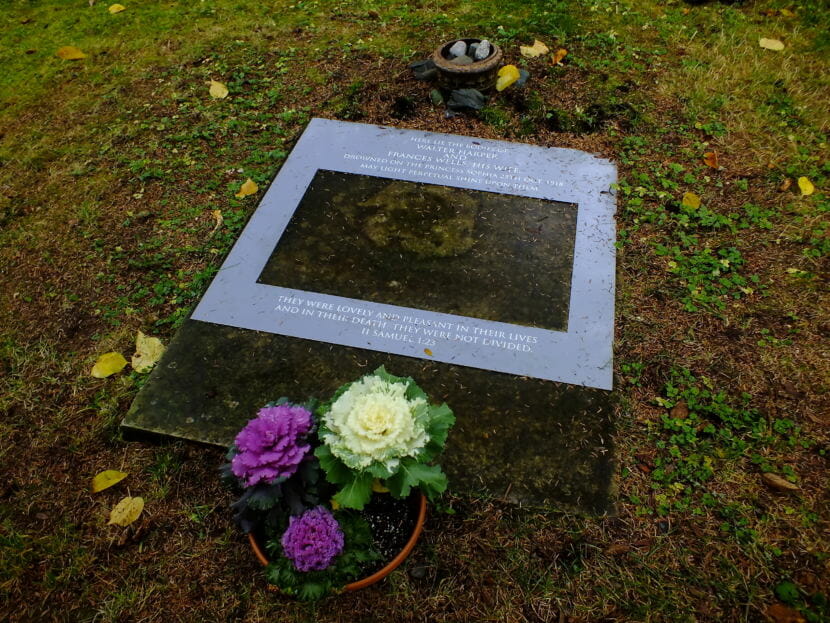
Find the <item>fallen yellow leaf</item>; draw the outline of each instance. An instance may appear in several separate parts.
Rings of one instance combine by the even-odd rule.
[[[535,40],[533,46],[520,46],[520,52],[524,57],[531,58],[535,58],[541,55],[549,53],[549,48],[542,42],[538,40]]]
[[[239,192],[235,193],[235,197],[239,198],[243,198],[246,196],[254,194],[258,191],[258,185],[249,177],[246,182],[244,182],[240,188]]]
[[[140,515],[144,507],[144,502],[142,497],[131,497],[127,496],[120,501],[110,512],[110,518],[107,525],[116,525],[126,527],[135,521]]]
[[[798,178],[797,182],[803,196],[809,196],[814,192],[815,188],[811,181],[806,177],[803,176]]]
[[[212,97],[216,99],[223,99],[228,96],[229,92],[226,86],[222,83],[214,80],[210,80],[210,85],[209,92]]]
[[[502,91],[520,78],[520,73],[517,67],[513,65],[505,65],[498,72],[498,76],[496,86],[497,91]]]
[[[429,356],[433,356],[433,352],[428,348],[424,348],[424,353]]]
[[[161,341],[157,338],[147,336],[138,330],[136,340],[136,351],[133,355],[131,361],[132,368],[139,373],[143,373],[149,371],[161,357],[164,352],[165,348]]]
[[[110,14],[115,14],[123,11],[126,10],[126,7],[120,4],[113,4],[109,6],[108,10]]]
[[[57,50],[56,55],[60,58],[64,60],[79,60],[87,57],[88,56],[78,48],[74,46],[63,46]]]
[[[92,480],[92,485],[91,489],[94,494],[108,488],[116,484],[128,476],[126,473],[116,470],[106,470],[96,475]]]
[[[697,209],[700,207],[701,203],[699,196],[692,192],[685,192],[681,202],[683,206],[692,209]]]
[[[717,152],[708,152],[704,154],[703,161],[706,165],[710,167],[715,169],[719,169],[719,160]]]
[[[125,358],[120,353],[114,352],[110,352],[100,356],[92,368],[91,375],[96,378],[105,378],[111,375],[119,372],[126,366],[127,362]]]
[[[556,51],[552,57],[552,65],[562,65],[562,61],[568,53],[567,49],[561,48]]]
[[[785,8],[783,8],[779,10],[779,12],[781,16],[790,18],[795,16],[795,12]]]
[[[774,51],[782,51],[785,47],[784,43],[779,40],[775,39],[763,38],[759,38],[759,44],[762,48]]]

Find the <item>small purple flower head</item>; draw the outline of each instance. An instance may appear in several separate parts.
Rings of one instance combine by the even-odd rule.
[[[281,540],[285,556],[290,559],[297,570],[303,572],[315,570],[325,570],[344,549],[344,536],[339,524],[330,512],[321,505],[298,516],[292,516],[289,520],[289,525]]]
[[[237,452],[231,462],[232,472],[248,486],[264,483],[269,484],[279,478],[293,475],[310,448],[309,444],[303,443],[312,426],[312,417],[310,411],[300,406],[285,404],[279,406],[265,407],[259,410],[257,417],[253,419],[240,431],[235,440]]]

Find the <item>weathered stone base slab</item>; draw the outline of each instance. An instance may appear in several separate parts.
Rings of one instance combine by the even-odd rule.
[[[163,358],[136,399],[122,425],[127,431],[154,433],[225,446],[260,406],[283,395],[300,402],[310,396],[326,399],[339,386],[383,365],[395,375],[412,376],[435,401],[446,401],[458,416],[443,461],[455,491],[474,493],[484,491],[519,502],[597,514],[612,511],[612,393],[605,391],[348,347],[188,320],[173,340]]]

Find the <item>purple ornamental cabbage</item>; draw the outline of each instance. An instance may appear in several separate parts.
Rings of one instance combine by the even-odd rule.
[[[328,510],[321,505],[298,516],[292,516],[289,520],[289,525],[282,537],[281,542],[286,557],[290,560],[298,571],[305,572],[315,570],[324,570],[329,567],[335,557],[343,551],[344,545],[344,535],[338,522]]]
[[[279,478],[293,475],[310,448],[309,444],[303,443],[312,426],[312,417],[310,411],[300,406],[285,404],[260,409],[257,417],[253,419],[240,431],[235,440],[237,452],[231,463],[232,472],[249,487],[260,483],[270,484]]]

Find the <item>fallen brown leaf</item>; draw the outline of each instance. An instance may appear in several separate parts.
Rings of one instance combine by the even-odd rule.
[[[687,405],[685,401],[679,401],[670,411],[670,417],[677,419],[685,419],[689,414],[689,410]]]
[[[767,609],[766,616],[775,623],[806,623],[806,622],[799,612],[783,604],[779,603],[778,604],[774,604]]]
[[[704,154],[703,160],[706,165],[712,168],[716,169],[720,169],[718,155],[716,151],[708,152]]]
[[[630,551],[631,547],[627,544],[621,543],[617,543],[611,545],[604,550],[604,554],[608,556],[615,556],[619,555],[624,554]]]
[[[779,187],[779,191],[783,192],[788,190],[792,185],[792,179],[786,177]]]
[[[762,474],[762,480],[771,488],[781,491],[796,491],[800,488],[795,484],[790,482],[781,477],[776,474],[767,472]]]

